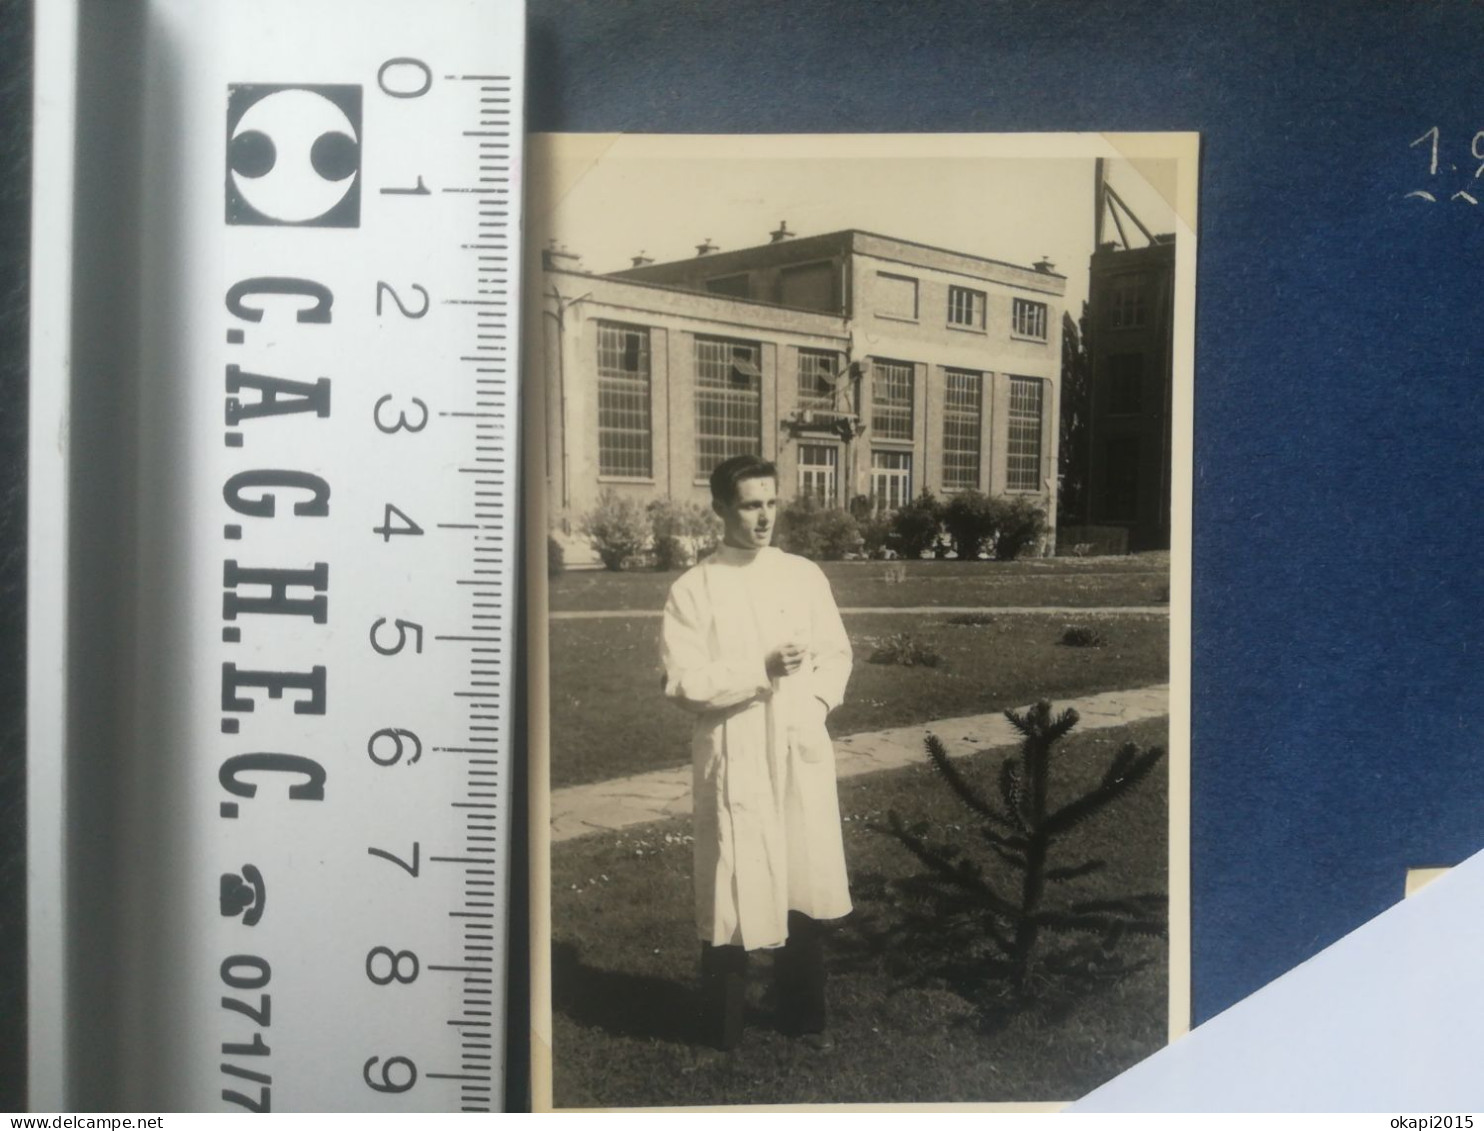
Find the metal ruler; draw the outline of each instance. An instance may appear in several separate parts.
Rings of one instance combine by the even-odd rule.
[[[50,0],[38,7],[29,732],[31,1107],[36,1110],[500,1110],[503,1072],[517,417],[516,346],[524,22],[519,0]]]

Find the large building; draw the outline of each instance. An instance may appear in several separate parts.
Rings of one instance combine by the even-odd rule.
[[[1099,177],[1097,245],[1090,262],[1088,344],[1091,396],[1089,435],[1089,522],[1095,526],[1126,528],[1129,550],[1168,549],[1171,535],[1171,487],[1175,236],[1151,233]],[[1145,246],[1133,246],[1119,213],[1145,237]],[[1118,240],[1103,240],[1105,214],[1117,222]]]
[[[575,254],[553,248],[544,253],[533,361],[545,379],[548,512],[558,532],[572,533],[603,491],[706,502],[711,467],[734,454],[752,451],[777,462],[785,497],[808,494],[827,506],[893,509],[925,489],[941,495],[967,489],[1033,497],[1055,524],[1062,307],[1066,281],[1045,262],[1027,268],[853,229],[796,239],[782,224],[769,244],[725,252],[703,242],[694,258],[662,264],[636,258],[633,268],[602,276],[583,271]]]

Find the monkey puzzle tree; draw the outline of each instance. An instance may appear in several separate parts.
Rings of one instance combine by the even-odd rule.
[[[935,735],[925,742],[932,764],[959,800],[978,818],[978,855],[959,843],[930,844],[926,822],[908,826],[894,810],[889,815],[890,831],[927,869],[897,884],[903,915],[895,931],[895,952],[925,976],[940,977],[975,1000],[1011,1005],[1064,1001],[1098,984],[1118,979],[1147,963],[1122,957],[1118,948],[1129,935],[1163,936],[1167,930],[1165,893],[1116,894],[1079,898],[1073,893],[1077,882],[1105,871],[1109,862],[1100,856],[1071,862],[1057,858],[1069,834],[1142,783],[1166,752],[1158,746],[1145,750],[1126,743],[1108,764],[1096,785],[1072,796],[1053,800],[1055,747],[1079,722],[1074,708],[1053,716],[1051,703],[1042,701],[1024,713],[1007,710],[1005,715],[1024,738],[1019,751],[1000,764],[992,797],[961,774]],[[999,865],[986,868],[986,851]]]

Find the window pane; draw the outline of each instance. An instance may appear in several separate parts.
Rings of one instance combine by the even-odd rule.
[[[1013,330],[1016,335],[1046,340],[1047,335],[1047,306],[1043,303],[1018,298],[1013,301]]]
[[[913,366],[909,363],[874,361],[872,367],[872,415],[871,426],[878,438],[911,441],[913,433]]]
[[[837,500],[837,477],[838,449],[830,445],[801,445],[799,449],[799,493],[801,497],[813,498],[820,506],[835,507]]]
[[[912,499],[911,471],[912,465],[912,453],[891,451],[872,451],[871,500],[873,511],[896,510]]]
[[[718,463],[738,454],[760,454],[761,412],[760,350],[758,344],[696,337],[695,343],[696,385],[696,475],[706,478]]]
[[[917,320],[917,281],[913,278],[877,273],[877,281],[878,313],[899,318]]]
[[[949,291],[949,303],[948,320],[950,324],[978,328],[984,327],[985,296],[983,292],[964,287],[950,286]]]
[[[973,371],[947,370],[945,376],[943,480],[944,489],[960,489],[977,488],[979,484],[982,395],[982,374]]]
[[[1041,484],[1042,380],[1016,377],[1011,379],[1011,395],[1007,465],[1007,483],[1010,490],[1040,490]]]
[[[1110,324],[1114,328],[1135,328],[1145,325],[1145,303],[1146,277],[1141,274],[1126,274],[1113,279],[1110,286],[1109,303]]]
[[[839,355],[829,351],[799,349],[798,354],[798,403],[800,408],[829,409],[836,407],[836,398],[834,378],[838,370]]]
[[[652,475],[651,398],[649,331],[644,328],[598,323],[598,381],[599,475],[647,478]]]

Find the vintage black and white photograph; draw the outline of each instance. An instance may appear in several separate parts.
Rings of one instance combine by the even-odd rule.
[[[1192,134],[731,137],[548,135],[530,139],[524,358],[529,533],[545,550],[532,579],[534,1036],[537,1107],[602,1108],[776,1104],[1064,1104],[1164,1046],[1188,1021],[1189,556],[1196,139]]]

